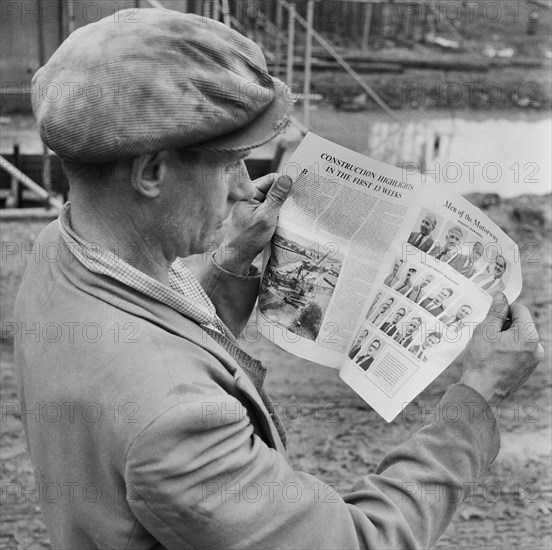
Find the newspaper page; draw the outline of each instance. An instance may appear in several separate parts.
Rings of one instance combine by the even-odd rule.
[[[338,368],[343,364],[366,300],[379,273],[382,259],[390,250],[409,208],[419,194],[417,187],[422,181],[405,183],[400,179],[401,170],[366,157],[310,133],[303,140],[283,170],[294,182],[291,192],[280,213],[278,228],[274,236],[259,295],[257,320],[261,333],[291,353],[329,367]]]
[[[355,335],[339,376],[389,422],[455,359],[467,345],[475,328],[486,316],[494,293],[503,291],[511,303],[521,293],[521,269],[517,245],[499,228],[464,198],[431,181],[426,181],[421,190],[422,206],[410,209],[392,247],[393,255],[385,258],[381,265],[383,272],[377,277],[356,329]],[[498,340],[499,334],[491,331],[485,337]]]
[[[461,353],[475,328],[488,312],[493,293],[503,291],[512,302],[521,292],[521,270],[518,247],[507,235],[467,200],[419,174],[409,175],[399,168],[376,161],[309,133],[286,165],[285,171],[294,181],[291,193],[281,211],[277,230],[265,259],[265,269],[258,302],[257,321],[262,333],[287,351],[323,365],[340,369],[340,377],[389,422]]]

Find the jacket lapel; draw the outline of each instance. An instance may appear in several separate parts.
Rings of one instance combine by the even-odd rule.
[[[234,359],[197,324],[166,305],[140,293],[106,276],[96,274],[89,271],[77,261],[63,263],[62,269],[75,285],[84,291],[90,293],[114,307],[155,324],[168,332],[179,336],[195,344],[213,355],[235,379],[236,386],[244,395],[256,414],[263,433],[261,434],[266,442],[285,456],[286,452],[273,420],[262,399],[247,375]],[[65,246],[60,239],[60,246]]]

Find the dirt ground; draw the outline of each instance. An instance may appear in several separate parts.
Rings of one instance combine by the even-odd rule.
[[[501,419],[502,446],[499,456],[462,505],[456,518],[436,545],[440,549],[503,549],[532,550],[552,547],[551,404],[551,346],[550,321],[551,289],[550,197],[527,196],[517,200],[506,200],[489,208],[486,212],[519,243],[524,275],[524,291],[519,300],[530,308],[537,323],[546,354],[545,359],[527,384],[497,412]],[[385,453],[414,433],[421,426],[424,415],[439,399],[447,385],[458,379],[460,368],[458,362],[452,365],[416,399],[417,412],[399,417],[388,425],[338,378],[335,372],[291,356],[264,339],[243,344],[269,367],[268,388],[287,424],[290,459],[295,469],[308,471],[327,483],[334,483],[343,495],[360,475],[373,471]],[[2,500],[0,520],[0,549],[44,549],[50,547],[40,510],[33,497],[34,477],[19,416],[12,405],[17,400],[14,374],[13,341],[8,335],[15,295],[26,261],[33,261],[25,252],[43,226],[43,222],[6,222],[2,227],[1,298],[3,328],[1,344],[1,446]],[[473,201],[482,204],[486,197],[472,196]],[[16,243],[15,254],[11,243]]]

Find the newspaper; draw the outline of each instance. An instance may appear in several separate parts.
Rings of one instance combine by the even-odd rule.
[[[401,169],[366,157],[309,132],[283,169],[294,181],[291,193],[281,211],[277,229],[264,261],[265,265],[257,311],[257,323],[262,334],[289,352],[320,364],[340,370],[340,377],[389,423],[460,354],[470,339],[474,329],[487,314],[494,293],[502,291],[511,303],[520,294],[522,282],[518,247],[506,234],[466,199],[420,174],[408,175]],[[487,334],[486,338],[498,338],[498,334]]]

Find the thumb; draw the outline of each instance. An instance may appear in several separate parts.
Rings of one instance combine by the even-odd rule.
[[[499,292],[493,296],[493,300],[491,306],[487,315],[483,323],[499,323],[500,328],[502,328],[506,319],[508,315],[509,309],[509,305],[508,301],[506,297],[503,293]]]
[[[266,198],[270,205],[277,208],[281,207],[285,201],[291,189],[292,183],[292,179],[288,176],[281,176],[273,183],[268,192]]]

